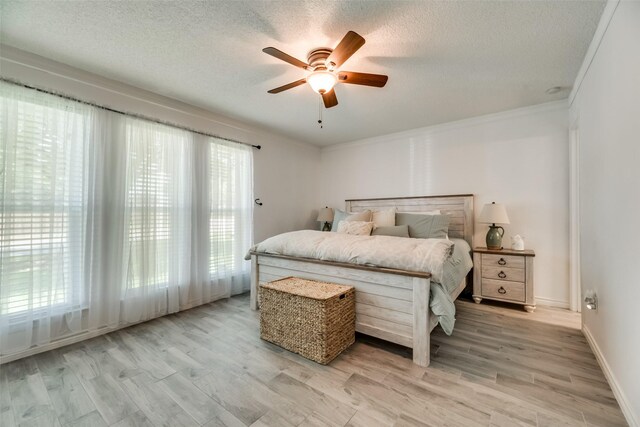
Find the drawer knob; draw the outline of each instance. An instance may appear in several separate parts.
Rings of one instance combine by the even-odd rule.
[[[501,286],[498,290],[499,293],[502,294],[506,294],[507,291]]]
[[[498,261],[498,264],[501,265],[506,265],[507,262],[506,261],[504,258],[500,258]]]
[[[498,274],[498,277],[503,278],[503,279],[507,277],[507,275],[502,271],[501,270]]]

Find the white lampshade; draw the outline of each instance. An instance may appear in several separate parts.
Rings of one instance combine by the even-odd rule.
[[[328,92],[332,89],[337,82],[337,77],[334,73],[327,71],[316,71],[309,75],[306,79],[307,82],[315,92],[320,94]]]
[[[500,224],[508,224],[510,223],[505,207],[501,204],[492,203],[490,204],[485,204],[478,219],[479,223]]]
[[[332,208],[325,207],[325,208],[320,209],[318,214],[317,221],[324,222],[332,222],[334,218],[334,212]]]

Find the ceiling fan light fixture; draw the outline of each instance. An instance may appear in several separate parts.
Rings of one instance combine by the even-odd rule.
[[[336,74],[329,71],[315,71],[305,78],[307,82],[315,92],[320,94],[327,93],[334,87],[338,80]]]
[[[365,39],[353,31],[349,31],[334,49],[323,47],[316,48],[310,51],[307,56],[308,63],[304,62],[273,47],[264,47],[263,52],[280,60],[310,72],[308,76],[284,85],[267,91],[271,94],[276,94],[308,83],[314,92],[320,94],[325,108],[332,108],[339,104],[333,87],[338,83],[367,86],[381,88],[387,83],[388,76],[384,75],[346,71],[339,71],[340,67],[359,49],[365,44]]]

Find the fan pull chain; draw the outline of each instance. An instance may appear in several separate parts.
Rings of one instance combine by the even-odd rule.
[[[322,96],[320,96],[319,99],[319,118],[318,123],[321,129],[323,129],[323,122],[322,117],[323,103]]]

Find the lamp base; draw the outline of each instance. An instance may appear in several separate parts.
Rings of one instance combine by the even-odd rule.
[[[329,222],[325,222],[322,230],[324,232],[331,231],[331,224]]]
[[[494,224],[489,226],[489,230],[486,236],[486,245],[488,249],[495,250],[502,250],[502,238],[504,234],[504,230],[501,226],[497,226]]]

